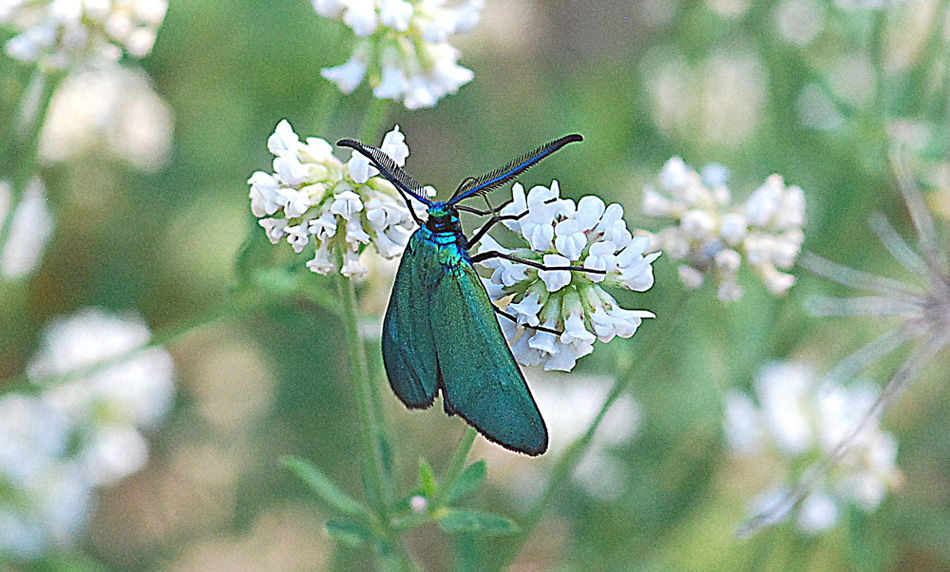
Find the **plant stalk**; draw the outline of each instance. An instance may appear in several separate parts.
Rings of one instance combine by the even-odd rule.
[[[382,408],[374,400],[363,343],[359,335],[355,292],[351,281],[341,274],[336,273],[338,287],[343,306],[343,318],[350,378],[355,387],[357,412],[359,420],[363,458],[364,477],[370,504],[375,514],[383,536],[386,542],[394,552],[402,569],[408,571],[419,570],[392,524],[387,481],[388,472],[385,467],[384,448],[385,439],[379,417]]]
[[[439,510],[447,505],[450,496],[456,482],[464,470],[465,466],[465,462],[477,436],[477,431],[470,426],[466,426],[465,431],[451,460],[442,482],[440,485],[430,508],[430,512]]]

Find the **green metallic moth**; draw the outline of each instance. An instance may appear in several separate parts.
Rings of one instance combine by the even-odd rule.
[[[582,141],[581,135],[571,134],[551,142],[481,177],[465,179],[448,201],[429,201],[422,186],[381,150],[347,138],[336,144],[351,148],[366,157],[377,170],[399,190],[419,228],[411,235],[399,266],[383,324],[382,349],[384,365],[391,389],[408,409],[428,409],[441,391],[445,413],[459,416],[488,439],[508,449],[533,456],[543,454],[548,446],[548,433],[543,418],[499,326],[495,313],[512,320],[513,316],[494,306],[472,264],[492,258],[503,258],[545,270],[564,270],[603,273],[574,266],[551,267],[496,251],[470,255],[469,251],[493,225],[505,220],[516,220],[528,214],[499,215],[496,208],[481,210],[458,204],[469,198],[486,195],[569,143]],[[462,232],[459,211],[480,215],[491,217],[469,240]],[[410,197],[427,206],[427,219],[422,221],[413,208]],[[558,332],[535,326],[542,331]]]

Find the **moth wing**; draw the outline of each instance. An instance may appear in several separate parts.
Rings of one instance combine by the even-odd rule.
[[[420,248],[421,242],[413,234],[399,264],[384,320],[381,342],[384,366],[390,386],[399,399],[410,409],[427,408],[433,403],[437,391],[438,369],[435,343],[429,315],[432,310],[429,306],[428,277],[437,263],[427,248]]]
[[[534,456],[545,452],[548,444],[548,434],[539,410],[502,333],[486,291],[473,267],[466,261],[459,266],[448,269],[430,295],[432,331],[437,333],[434,337],[444,404],[447,413],[459,415],[488,439],[506,448]]]

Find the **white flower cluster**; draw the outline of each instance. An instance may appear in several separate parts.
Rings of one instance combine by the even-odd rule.
[[[725,397],[725,434],[730,448],[736,456],[777,455],[791,474],[796,467],[799,473],[787,475],[790,481],[815,479],[804,492],[796,516],[796,523],[800,530],[812,534],[834,527],[843,506],[853,504],[868,512],[880,504],[887,490],[900,482],[900,473],[896,466],[897,442],[891,434],[880,430],[876,423],[866,426],[855,436],[856,427],[876,401],[880,391],[870,384],[856,383],[846,387],[835,382],[818,383],[819,379],[809,366],[799,363],[773,363],[763,367],[755,383],[755,391],[759,407],[745,394],[734,390]],[[788,486],[782,486],[768,491],[752,501],[752,511],[762,516],[766,524],[773,524],[787,517],[796,497]],[[821,474],[823,464],[838,454],[842,441],[853,438],[844,455],[825,474]]]
[[[17,279],[31,275],[38,266],[47,243],[52,234],[53,229],[52,218],[46,205],[46,193],[45,188],[39,179],[34,179],[28,186],[14,212],[5,244],[0,244],[0,279]],[[0,221],[4,220],[9,212],[11,199],[10,184],[0,180]]]
[[[658,189],[648,185],[644,190],[643,210],[646,215],[672,219],[674,224],[658,233],[658,246],[680,263],[679,276],[687,289],[700,288],[707,274],[713,273],[718,286],[718,296],[723,302],[734,301],[741,297],[742,291],[736,280],[743,258],[753,268],[773,294],[781,295],[794,284],[794,276],[780,271],[790,269],[800,252],[804,237],[803,231],[805,202],[802,189],[796,186],[786,187],[781,176],[772,175],[755,191],[742,206],[733,206],[727,185],[728,171],[720,165],[708,164],[701,175],[687,165],[678,157],[673,157],[665,164],[658,177]]]
[[[279,123],[268,141],[268,148],[276,156],[273,162],[274,174],[257,171],[249,178],[251,209],[273,244],[285,238],[299,254],[308,246],[312,237],[316,247],[315,257],[306,264],[314,272],[325,274],[337,269],[350,278],[365,276],[367,270],[359,261],[360,253],[371,243],[384,258],[392,258],[402,253],[414,223],[406,206],[393,185],[378,174],[365,157],[355,152],[346,164],[332,155],[332,146],[324,139],[310,137],[303,143],[286,120]],[[397,126],[384,137],[381,148],[401,167],[410,153],[404,136]]]
[[[444,95],[456,93],[460,87],[473,79],[474,73],[458,64],[459,51],[447,42],[450,35],[469,31],[477,24],[484,0],[468,0],[455,7],[446,6],[446,0],[313,0],[314,9],[323,17],[342,20],[360,39],[350,59],[342,65],[323,69],[321,73],[327,79],[337,84],[341,91],[348,94],[356,89],[368,74],[375,98],[402,101],[406,108],[413,109],[434,106]]]
[[[173,117],[169,106],[153,88],[147,74],[143,70],[114,65],[84,70],[70,75],[56,90],[44,125],[40,147],[40,153],[44,161],[53,163],[67,161],[84,154],[115,157],[127,161],[139,169],[156,171],[166,163],[171,153]]]
[[[494,271],[489,279],[482,279],[493,301],[509,298],[506,311],[516,317],[517,325],[504,317],[499,318],[515,358],[522,364],[533,366],[543,365],[546,370],[570,371],[579,358],[592,352],[594,340],[608,342],[616,336],[627,338],[633,335],[643,319],[655,317],[650,311],[623,309],[602,286],[617,286],[641,292],[648,290],[654,282],[652,264],[660,252],[644,255],[651,241],[645,236],[632,237],[623,219],[623,208],[618,204],[605,205],[597,196],[586,196],[576,203],[572,199],[560,199],[558,181],[553,181],[550,187],[536,186],[527,193],[520,184],[513,185],[513,201],[501,210],[502,215],[528,214],[517,220],[507,220],[504,224],[524,240],[527,246],[512,250],[503,247],[486,234],[479,246],[479,252],[497,251],[552,267],[574,266],[607,272],[602,274],[563,270],[539,270],[520,263],[498,258],[486,260],[482,264]],[[537,326],[563,332],[559,334],[526,328],[520,326]]]
[[[44,344],[27,369],[30,379],[42,389],[33,396],[10,392],[0,397],[0,480],[5,492],[0,504],[0,554],[26,560],[37,557],[48,548],[70,542],[85,523],[91,509],[95,487],[111,484],[143,468],[148,456],[148,445],[141,431],[155,427],[172,407],[175,392],[173,362],[167,351],[157,348],[140,351],[127,360],[58,384],[43,380],[77,371],[113,359],[147,343],[151,333],[138,317],[121,318],[98,309],[86,309],[71,317],[52,322],[46,330]]]
[[[155,41],[157,31],[164,19],[167,8],[167,0],[4,0],[0,5],[0,25],[11,25],[18,33],[6,43],[6,53],[12,57],[23,62],[35,62],[57,69],[65,69],[73,65],[86,62],[117,61],[124,51],[135,57],[143,57],[150,52]]]

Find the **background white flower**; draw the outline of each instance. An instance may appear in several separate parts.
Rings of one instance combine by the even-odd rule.
[[[143,349],[125,360],[85,375],[77,372],[125,354],[148,343],[151,332],[137,316],[119,317],[98,309],[85,309],[70,317],[53,320],[46,329],[43,344],[28,368],[30,380],[42,389],[35,395],[8,393],[0,397],[0,480],[9,494],[0,499],[0,552],[24,559],[34,558],[50,547],[67,544],[74,540],[90,514],[95,487],[111,484],[143,468],[148,458],[148,445],[141,431],[154,429],[172,408],[175,393],[173,361],[167,351],[159,348]],[[79,376],[60,382],[49,380],[72,374]]]
[[[34,179],[28,186],[15,210],[5,245],[0,245],[0,277],[7,279],[21,278],[31,275],[39,265],[46,245],[53,232],[52,218],[47,207],[45,187],[39,179]],[[0,221],[4,220],[10,208],[10,184],[0,180]]]
[[[363,277],[367,271],[358,258],[370,243],[384,258],[393,258],[403,251],[414,223],[406,206],[393,185],[378,174],[365,157],[354,152],[348,162],[344,163],[333,155],[331,145],[323,139],[310,137],[303,143],[285,119],[279,123],[268,141],[268,147],[275,156],[273,164],[274,173],[256,172],[249,178],[251,209],[273,244],[285,238],[297,252],[302,252],[313,239],[315,255],[306,265],[313,271],[322,274],[338,269],[347,277]],[[410,153],[404,137],[397,126],[384,137],[381,148],[401,166]]]
[[[456,93],[460,87],[473,79],[474,73],[458,64],[460,52],[447,42],[450,35],[470,31],[477,23],[484,0],[468,0],[457,6],[446,6],[445,0],[351,0],[344,2],[337,0],[314,0],[313,5],[318,14],[324,17],[341,20],[360,38],[349,60],[343,64],[321,70],[323,77],[335,83],[343,93],[352,93],[368,75],[375,98],[401,101],[408,110],[434,106],[444,95]]]
[[[491,278],[482,278],[493,301],[507,299],[506,311],[517,320],[517,324],[501,316],[500,322],[516,359],[524,365],[543,366],[548,370],[571,371],[577,359],[592,352],[594,341],[608,342],[616,336],[627,338],[635,333],[643,318],[654,318],[652,311],[623,309],[601,286],[616,286],[641,292],[653,286],[652,263],[661,253],[644,254],[651,242],[644,236],[633,237],[622,218],[623,210],[619,204],[606,205],[597,196],[586,196],[576,203],[570,199],[561,199],[558,181],[553,181],[550,187],[536,186],[527,193],[520,184],[514,184],[512,201],[500,211],[502,215],[524,215],[516,220],[507,220],[503,223],[523,240],[524,248],[506,249],[486,234],[478,246],[478,253],[497,251],[554,267],[570,266],[607,272],[602,274],[563,270],[541,270],[497,257],[481,263],[492,271]],[[535,330],[522,326],[539,326],[562,333]]]
[[[167,163],[171,152],[173,117],[168,104],[155,92],[147,75],[143,71],[110,64],[100,68],[85,70],[71,75],[57,88],[44,125],[40,148],[41,158],[50,163],[66,161],[83,154],[110,155],[126,160],[138,169],[157,170]]]
[[[44,66],[63,69],[77,64],[119,60],[123,51],[134,57],[143,57],[151,51],[158,30],[164,19],[167,8],[167,0],[3,0],[7,5],[0,8],[0,25],[12,26],[17,34],[7,42],[5,49],[8,55],[23,62],[37,62]]]
[[[643,207],[645,214],[669,219],[673,224],[657,233],[658,246],[680,263],[680,277],[686,288],[699,288],[710,273],[718,284],[718,297],[724,302],[737,300],[743,294],[736,280],[743,259],[752,267],[772,294],[781,295],[794,284],[794,276],[781,271],[791,268],[800,252],[804,237],[804,194],[800,187],[786,187],[780,175],[772,175],[740,206],[733,206],[728,186],[728,170],[717,164],[707,165],[700,175],[678,157],[673,157],[665,164],[658,177],[658,187],[648,186],[644,189]]]
[[[731,391],[725,398],[725,435],[730,449],[736,457],[760,457],[768,455],[778,459],[783,484],[753,499],[750,507],[759,525],[774,524],[788,517],[796,501],[800,500],[795,518],[799,529],[811,535],[833,527],[847,504],[855,505],[866,511],[876,509],[888,489],[900,483],[900,473],[896,466],[897,444],[892,435],[881,430],[876,423],[866,426],[855,438],[854,431],[876,400],[880,390],[868,384],[853,383],[847,387],[836,382],[821,382],[811,367],[803,363],[769,363],[761,369],[754,386],[758,406],[743,392]],[[842,440],[855,439],[835,463]]]

